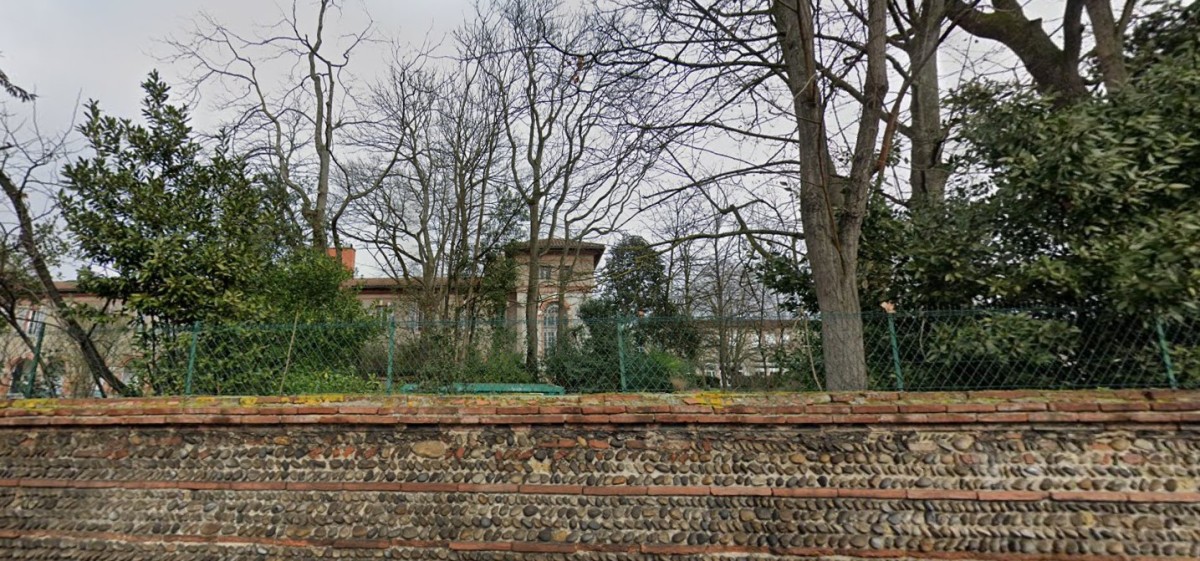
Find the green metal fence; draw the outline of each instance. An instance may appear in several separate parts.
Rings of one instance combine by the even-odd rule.
[[[524,321],[408,322],[392,318],[354,324],[194,325],[149,333],[129,327],[105,326],[110,365],[143,393],[161,395],[287,395],[321,393],[507,392],[568,393],[613,392],[670,392],[700,390],[759,391],[813,391],[825,389],[824,349],[833,337],[832,322],[861,319],[861,340],[870,389],[913,391],[939,390],[1200,387],[1200,324],[1196,320],[1091,314],[1071,310],[974,310],[970,311],[869,313],[849,318],[600,318],[540,322],[534,340],[539,363],[532,367],[525,362],[527,339]],[[22,394],[69,394],[67,384],[48,378],[69,376],[70,367],[50,373],[44,359],[40,368],[25,360],[21,372],[11,374],[13,389]],[[70,352],[52,335],[46,336],[49,352]],[[42,371],[42,382],[31,382]]]

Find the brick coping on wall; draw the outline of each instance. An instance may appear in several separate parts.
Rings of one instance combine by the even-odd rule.
[[[688,424],[779,425],[908,425],[1116,423],[1157,424],[1200,423],[1200,390],[1173,390],[1024,391],[783,393],[755,394],[699,393],[671,394],[602,394],[567,396],[377,396],[325,395],[282,397],[194,397],[99,399],[34,399],[0,400],[0,427],[45,426],[200,425],[301,425],[324,424],[376,425],[657,425]]]

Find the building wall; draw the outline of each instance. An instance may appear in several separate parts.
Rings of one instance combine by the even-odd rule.
[[[977,394],[799,394],[760,396],[599,396],[560,398],[275,399],[11,402],[0,405],[0,559],[442,559],[452,560],[847,559],[939,559],[1024,561],[1200,558],[1200,393],[1196,392],[981,393]]]
[[[556,302],[560,286],[559,274],[567,274],[568,281],[565,287],[565,294],[569,318],[577,319],[577,308],[589,297],[596,287],[595,270],[597,250],[576,253],[573,249],[565,253],[555,250],[543,255],[538,259],[540,300],[537,304],[540,315],[547,307]],[[360,286],[359,299],[365,306],[390,308],[397,311],[403,317],[413,316],[415,321],[417,287],[402,281],[386,278],[356,280]],[[527,295],[530,256],[526,253],[518,253],[512,256],[517,263],[516,282],[513,292],[508,295],[509,306],[505,314],[505,320],[515,323],[523,322]],[[458,296],[451,295],[451,300],[457,302]]]
[[[538,265],[538,272],[540,300],[537,304],[540,313],[549,306],[557,302],[560,285],[560,275],[565,275],[567,279],[565,294],[568,313],[570,318],[577,318],[577,309],[596,287],[594,264],[592,255],[579,255],[552,253],[540,257]],[[527,299],[528,275],[530,260],[528,255],[518,255],[516,259],[518,266],[517,284],[508,318],[515,320],[523,319]]]
[[[569,325],[577,325],[579,321],[578,308],[590,297],[596,286],[594,254],[552,251],[540,257],[537,264],[538,272],[539,300],[536,304],[539,318],[539,344],[544,354],[548,343],[553,344],[559,315],[555,306],[559,305],[559,293],[562,286],[561,279],[566,278],[563,302],[566,309],[565,318]],[[519,254],[513,257],[517,263],[517,284],[506,313],[506,320],[511,323],[518,339],[523,341],[526,333],[525,312],[528,305],[529,268],[531,261],[529,254]]]
[[[566,320],[570,326],[578,323],[578,309],[592,294],[596,287],[595,268],[600,249],[593,249],[577,252],[573,249],[566,252],[554,249],[538,258],[538,281],[540,297],[537,304],[539,323],[539,347],[544,353],[548,334],[557,331],[546,327],[553,327],[558,315],[554,306],[558,305],[558,295],[561,287],[560,275],[566,275],[565,296]],[[360,289],[358,299],[365,306],[385,314],[392,313],[402,322],[409,322],[412,329],[419,329],[421,321],[417,303],[419,288],[393,279],[356,279]],[[527,253],[517,253],[512,256],[517,264],[515,288],[508,295],[508,303],[503,319],[518,344],[523,345],[525,334],[525,311],[527,303],[528,273],[531,259]],[[462,296],[453,294],[449,297],[453,306],[461,303]]]

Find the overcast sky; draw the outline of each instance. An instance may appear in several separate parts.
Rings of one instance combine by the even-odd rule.
[[[160,41],[171,36],[185,36],[201,11],[247,36],[255,35],[255,28],[279,21],[282,10],[290,10],[291,0],[0,0],[0,66],[15,83],[38,93],[37,113],[44,132],[63,131],[80,113],[80,104],[95,98],[110,115],[137,117],[142,94],[139,85],[149,71],[157,68],[168,83],[178,85],[187,70],[161,60],[174,51]],[[369,82],[385,73],[390,51],[388,40],[410,45],[451,44],[446,35],[474,13],[474,0],[344,0],[342,17],[330,18],[345,31],[357,31],[373,20],[374,36],[382,42],[358,49],[351,64],[354,75]],[[965,54],[976,61],[997,57],[994,44],[954,36],[942,54],[944,77],[952,84],[961,65],[956,61]],[[193,108],[193,124],[200,130],[212,130],[219,122],[217,108],[201,105]],[[1049,23],[1062,8],[1059,0],[1030,0],[1026,7],[1031,16],[1046,16]],[[19,111],[28,111],[28,105],[20,104]],[[371,266],[360,257],[360,266]],[[206,100],[212,105],[216,95]]]
[[[238,31],[252,34],[253,26],[277,22],[283,9],[290,9],[291,1],[281,0],[0,0],[0,67],[18,84],[34,90],[39,96],[39,120],[50,129],[63,128],[79,113],[79,103],[96,98],[111,114],[135,116],[142,95],[138,86],[150,70],[158,68],[168,83],[177,83],[186,71],[159,60],[172,52],[161,40],[172,35],[184,35],[201,10]],[[474,12],[474,0],[345,0],[342,18],[332,18],[349,29],[359,29],[367,23],[366,14],[373,20],[376,38],[414,45],[437,43]],[[356,58],[351,66],[356,74],[369,80],[384,70],[387,46],[379,43],[369,55]],[[1031,0],[1026,7],[1032,16],[1047,16],[1051,20],[1062,7],[1058,0]],[[210,119],[213,107],[193,107],[196,126],[201,128],[215,124]],[[943,57],[953,67],[956,54],[944,52]],[[943,68],[950,75],[955,68]]]
[[[158,60],[171,50],[158,42],[169,35],[184,33],[201,10],[236,29],[249,31],[254,24],[263,25],[277,21],[283,8],[290,9],[290,2],[251,0],[0,0],[0,67],[18,84],[34,90],[39,96],[38,113],[43,124],[53,129],[67,126],[72,114],[78,115],[77,100],[98,99],[107,110],[117,115],[135,116],[142,93],[138,86],[150,70],[158,68],[169,83],[175,82],[183,71]],[[474,11],[472,0],[349,0],[344,2],[348,25],[366,24],[364,14],[369,13],[379,38],[417,44],[440,39]],[[359,73],[369,74],[384,64],[381,44],[374,56],[354,61]],[[209,107],[195,107],[198,126],[206,125]]]
[[[142,94],[139,85],[151,70],[158,69],[168,84],[179,85],[187,70],[161,60],[173,51],[161,41],[172,35],[184,37],[201,11],[237,31],[252,35],[256,27],[278,22],[284,9],[291,10],[291,1],[235,0],[0,0],[0,67],[17,84],[37,93],[36,117],[44,133],[62,132],[80,119],[82,103],[95,98],[109,115],[137,117]],[[342,16],[330,20],[348,30],[359,31],[373,22],[374,36],[381,42],[359,48],[352,65],[354,73],[369,80],[385,72],[391,41],[415,45],[450,43],[446,35],[474,13],[474,0],[345,0]],[[217,109],[202,102],[193,109],[193,125],[204,131],[220,123]],[[359,258],[360,274],[373,275],[379,271],[365,254]],[[78,263],[65,262],[57,274],[74,278]],[[27,104],[8,104],[23,117],[28,117],[33,107]],[[36,209],[43,200],[32,200]]]

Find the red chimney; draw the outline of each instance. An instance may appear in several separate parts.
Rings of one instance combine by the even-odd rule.
[[[356,255],[355,249],[351,247],[344,247],[340,249],[341,255],[341,263],[346,269],[352,272],[354,271],[356,259],[355,255]],[[335,248],[328,248],[327,253],[331,258],[337,259],[339,249]]]

